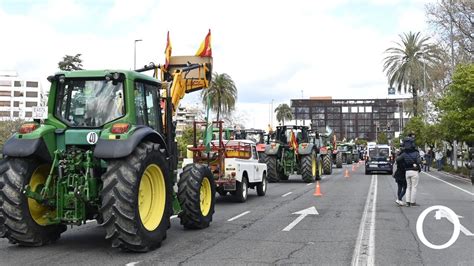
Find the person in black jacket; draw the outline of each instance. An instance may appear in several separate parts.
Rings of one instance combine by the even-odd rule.
[[[396,163],[397,167],[395,172],[394,175],[395,180],[398,186],[397,198],[395,202],[400,206],[404,206],[406,204],[403,202],[403,198],[406,192],[407,186],[406,173],[403,156],[399,156],[403,153],[403,150],[401,150],[399,155],[398,155],[396,159]]]
[[[407,183],[406,196],[407,207],[414,206],[418,206],[416,203],[416,196],[417,188],[419,180],[419,173],[421,170],[421,160],[420,155],[414,144],[414,138],[409,137],[406,141],[408,142],[407,145],[404,145],[405,149],[400,155],[400,161],[403,160],[406,172],[405,171],[406,179]]]

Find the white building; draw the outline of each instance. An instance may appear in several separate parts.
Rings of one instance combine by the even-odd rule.
[[[19,119],[32,120],[32,109],[36,106],[43,106],[46,101],[46,96],[43,91],[40,81],[36,79],[26,79],[18,76],[17,72],[11,71],[0,71],[0,120]]]
[[[185,129],[185,128],[194,126],[193,125],[193,121],[198,121],[201,119],[199,107],[181,106],[177,109],[176,116],[176,136],[178,137],[182,135]]]

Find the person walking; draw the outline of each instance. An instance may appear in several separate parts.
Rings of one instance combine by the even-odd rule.
[[[405,148],[403,152],[399,157],[403,157],[399,160],[402,161],[403,160],[406,172],[405,172],[407,184],[406,195],[406,207],[417,206],[416,199],[417,188],[419,180],[419,172],[421,172],[421,160],[420,155],[414,144],[414,138],[408,141],[413,143],[408,143],[404,145]]]
[[[399,155],[403,152],[401,151],[396,160],[396,170],[394,174],[394,177],[397,184],[398,185],[397,198],[395,202],[400,206],[405,206],[405,201],[404,203],[403,198],[406,192],[407,187],[406,172],[404,162],[404,158]]]
[[[440,171],[441,171],[442,167],[442,162],[443,156],[442,152],[438,149],[435,154],[435,158],[437,165],[437,170]]]
[[[425,161],[424,170],[425,172],[429,172],[430,171],[430,167],[432,163],[433,159],[433,151],[430,149],[429,148],[425,155]]]

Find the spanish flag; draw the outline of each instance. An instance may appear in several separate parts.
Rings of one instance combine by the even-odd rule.
[[[167,37],[167,42],[165,50],[165,61],[164,68],[167,69],[169,64],[172,51],[172,48],[169,36],[169,32],[168,30]]]
[[[205,57],[212,57],[211,38],[211,32],[209,28],[209,31],[205,38],[205,39],[201,44],[196,54],[196,56]]]
[[[293,131],[292,129],[290,139],[290,143],[289,143],[290,145],[294,150],[297,155],[298,153],[298,145],[296,137]]]

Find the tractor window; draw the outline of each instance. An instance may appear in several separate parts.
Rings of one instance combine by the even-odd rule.
[[[99,127],[124,115],[125,113],[123,98],[123,82],[101,80],[66,79],[64,83],[60,84],[57,96],[56,112],[56,116],[69,125],[73,127]]]
[[[258,155],[256,149],[256,147],[254,146],[252,146],[252,159],[257,160],[258,160]]]
[[[158,130],[158,115],[159,111],[157,103],[157,92],[159,90],[155,86],[138,82],[136,82],[135,99],[136,117],[138,125],[147,125],[156,130]]]

